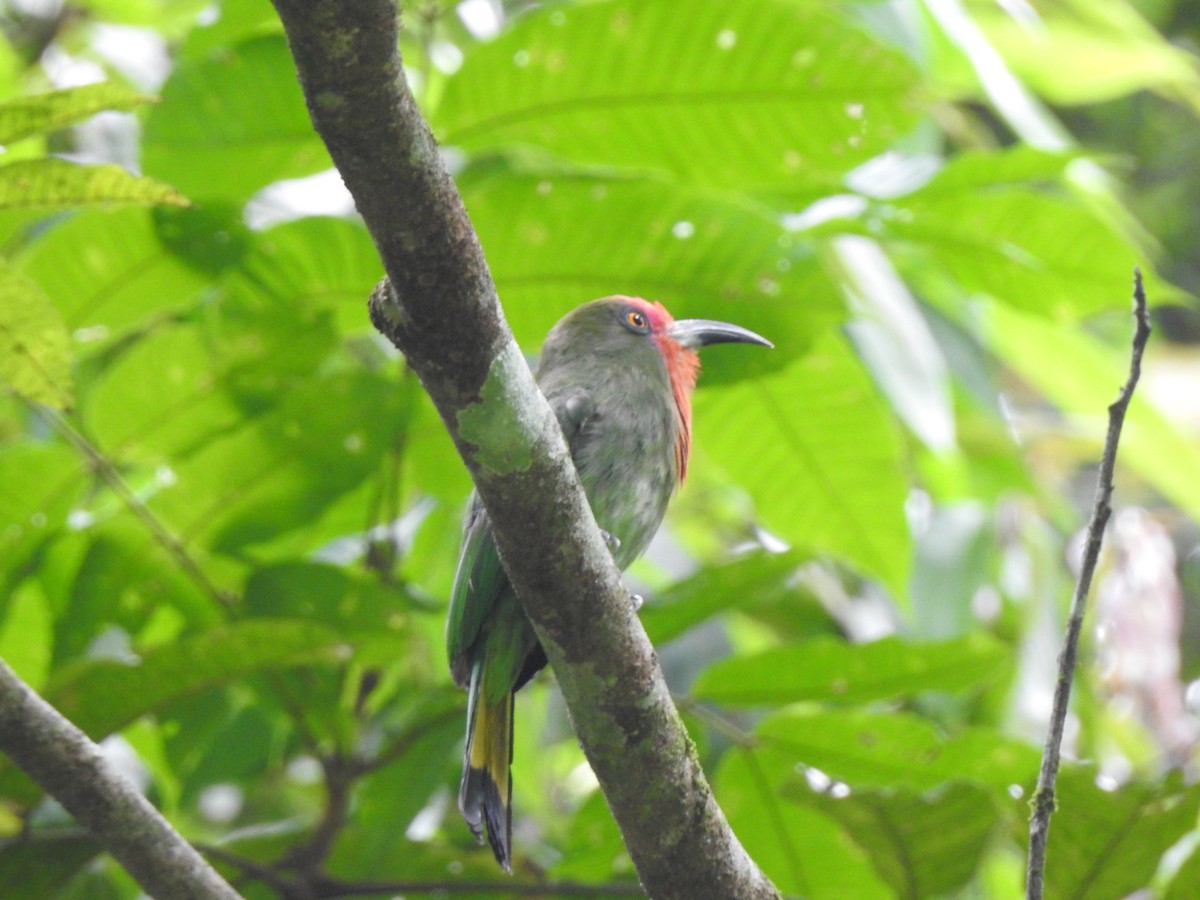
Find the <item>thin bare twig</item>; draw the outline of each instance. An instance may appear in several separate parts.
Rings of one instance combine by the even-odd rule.
[[[596,885],[574,882],[555,882],[473,881],[453,882],[449,881],[356,883],[327,879],[317,883],[314,897],[320,900],[331,900],[335,898],[427,894],[493,893],[499,896],[520,896],[554,898],[583,897],[646,896],[637,883]]]
[[[273,866],[252,860],[218,847],[200,846],[201,852],[213,859],[242,871],[246,879],[260,881],[275,890],[285,900],[331,900],[335,898],[432,894],[442,895],[494,893],[499,896],[570,897],[644,896],[641,889],[636,883],[588,884],[568,881],[522,882],[512,880],[376,881],[365,882],[345,881],[318,874],[295,877],[283,875]]]
[[[70,443],[86,460],[91,469],[103,479],[131,512],[140,520],[156,541],[176,562],[202,590],[226,608],[234,603],[234,598],[213,583],[198,562],[187,550],[183,543],[131,489],[110,459],[62,416],[48,408],[30,404],[33,411]]]
[[[367,774],[390,765],[404,756],[419,740],[430,732],[462,718],[465,712],[461,702],[455,702],[451,707],[433,715],[407,730],[395,739],[394,743],[382,749],[376,757],[359,760],[360,774]]]
[[[1111,513],[1110,501],[1113,489],[1113,476],[1119,440],[1126,413],[1140,375],[1142,358],[1151,330],[1141,271],[1134,269],[1134,307],[1135,329],[1128,377],[1117,398],[1109,407],[1109,424],[1100,468],[1093,510],[1087,531],[1084,556],[1071,604],[1067,628],[1058,662],[1058,672],[1051,717],[1036,790],[1033,798],[1026,886],[1026,900],[1041,900],[1043,893],[1046,849],[1050,819],[1055,807],[1055,781],[1059,766],[1062,738],[1077,659],[1078,644],[1088,596],[1106,525]]]

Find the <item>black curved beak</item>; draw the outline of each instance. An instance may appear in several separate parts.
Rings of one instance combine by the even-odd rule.
[[[690,349],[696,349],[710,345],[724,343],[739,343],[756,344],[770,348],[774,346],[770,341],[749,330],[733,324],[713,320],[695,319],[686,319],[673,322],[668,329],[668,334],[682,345]]]

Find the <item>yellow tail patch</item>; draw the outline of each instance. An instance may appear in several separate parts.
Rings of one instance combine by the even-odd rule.
[[[477,679],[472,679],[471,719],[469,723],[464,768],[459,794],[459,806],[477,839],[482,840],[484,824],[489,843],[497,860],[506,871],[511,871],[511,787],[510,770],[512,754],[513,695],[509,693],[501,703],[493,706],[486,702]]]
[[[477,705],[469,761],[470,768],[485,771],[495,785],[501,800],[507,805],[510,789],[509,783],[512,742],[511,724],[513,697],[510,693],[502,704],[494,707],[481,702]]]

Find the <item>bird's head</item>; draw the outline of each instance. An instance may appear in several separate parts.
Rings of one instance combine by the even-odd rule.
[[[685,474],[690,442],[691,420],[690,395],[695,385],[699,369],[698,349],[718,343],[746,343],[772,347],[771,342],[749,330],[730,323],[701,319],[675,320],[662,304],[635,297],[615,295],[587,303],[568,314],[552,329],[544,347],[542,365],[553,365],[561,353],[577,359],[583,355],[612,364],[627,366],[654,364],[658,355],[664,364],[678,417],[679,429],[677,458],[680,481]]]
[[[701,319],[675,320],[662,304],[635,297],[615,295],[584,304],[567,315],[555,326],[547,340],[547,351],[568,344],[573,353],[628,354],[632,345],[640,344],[656,346],[670,365],[673,359],[685,354],[692,356],[702,347],[722,343],[746,343],[772,347],[771,342],[749,330],[730,323]]]

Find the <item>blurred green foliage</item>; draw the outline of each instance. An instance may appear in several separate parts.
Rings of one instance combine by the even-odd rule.
[[[744,845],[786,894],[814,898],[1011,897],[1021,890],[1027,813],[1071,575],[1069,545],[1085,514],[1107,406],[1125,373],[1132,266],[1141,266],[1171,343],[1158,339],[1126,428],[1112,549],[1102,569],[1071,720],[1046,881],[1052,897],[1195,896],[1200,889],[1199,788],[1189,782],[1199,729],[1184,694],[1200,663],[1190,632],[1196,607],[1198,355],[1187,343],[1197,284],[1195,174],[1175,165],[1200,143],[1196,19],[1186,2],[925,0],[755,0],[552,2],[422,0],[404,5],[406,70],[453,168],[518,340],[532,355],[549,326],[579,302],[617,291],[660,300],[677,315],[734,320],[773,339],[772,354],[709,354],[697,396],[693,473],[652,552],[629,575],[648,600],[642,614],[723,807]],[[365,299],[382,272],[369,238],[327,176],[328,156],[309,124],[280,25],[266,0],[98,0],[4,7],[0,27],[0,657],[123,761],[181,833],[207,848],[248,897],[277,897],[288,878],[436,884],[455,894],[504,897],[507,884],[454,811],[464,701],[446,672],[441,626],[469,481],[419,383],[368,325]],[[515,770],[517,879],[594,886],[597,896],[636,894],[636,878],[547,673],[519,696]],[[12,765],[0,759],[0,896],[135,898],[137,887]]]

